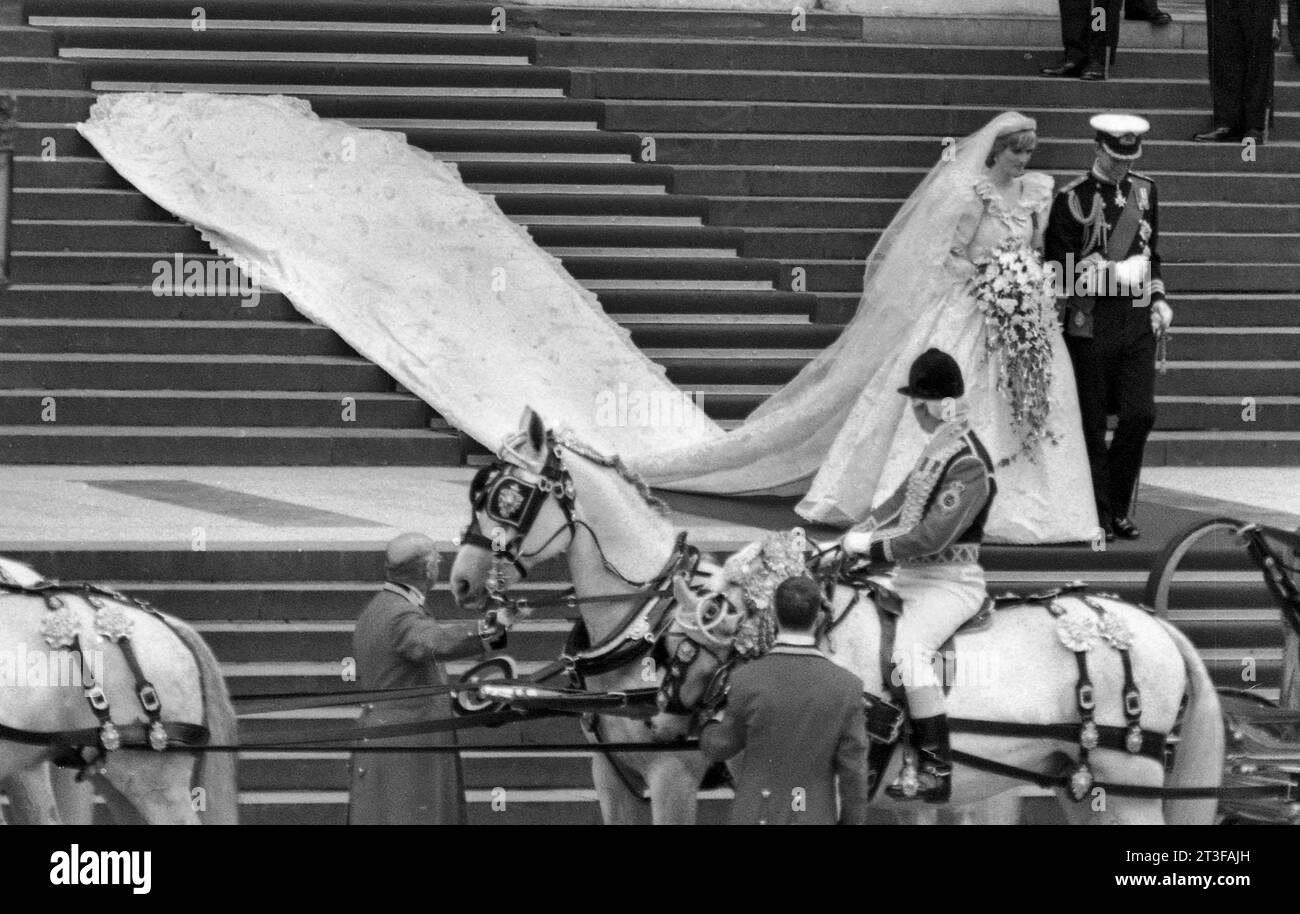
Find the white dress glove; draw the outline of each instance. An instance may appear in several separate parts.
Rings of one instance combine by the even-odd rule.
[[[869,551],[872,540],[872,535],[870,531],[850,531],[844,535],[841,541],[841,546],[846,553],[853,554],[865,554]]]

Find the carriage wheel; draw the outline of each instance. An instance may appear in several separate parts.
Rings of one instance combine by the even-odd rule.
[[[480,662],[465,672],[458,681],[458,685],[464,685],[468,687],[453,692],[451,703],[453,712],[458,715],[467,715],[504,710],[504,705],[481,698],[476,690],[471,687],[475,684],[495,680],[511,680],[519,677],[514,659],[508,656],[502,655]]]
[[[1187,554],[1200,542],[1215,535],[1231,535],[1236,538],[1237,531],[1244,525],[1241,521],[1224,517],[1206,519],[1195,522],[1170,539],[1153,563],[1146,585],[1143,602],[1154,609],[1161,618],[1168,619],[1170,593],[1179,565]]]

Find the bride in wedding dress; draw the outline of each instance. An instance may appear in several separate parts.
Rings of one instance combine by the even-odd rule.
[[[1044,352],[1038,374],[1038,420],[1029,427],[1017,420],[1010,390],[998,378],[1021,357],[989,346],[989,328],[974,295],[974,278],[984,262],[1002,252],[1040,248],[1054,189],[1051,176],[1023,170],[1036,141],[1034,120],[1008,111],[959,143],[946,145],[942,158],[900,210],[869,257],[859,310],[835,343],[725,438],[650,454],[634,464],[654,484],[667,489],[713,493],[806,492],[796,511],[811,521],[849,527],[900,484],[925,444],[923,432],[906,414],[907,401],[895,391],[907,381],[908,366],[919,353],[934,346],[954,356],[966,377],[965,403],[971,423],[995,460],[998,491],[985,532],[989,540],[1019,544],[1094,540],[1098,529],[1072,367],[1051,307],[1043,308],[1039,330]]]

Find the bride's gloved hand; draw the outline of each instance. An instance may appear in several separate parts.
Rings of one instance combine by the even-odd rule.
[[[841,547],[847,553],[853,555],[860,555],[865,554],[869,551],[872,540],[872,535],[870,531],[860,531],[854,530],[845,534],[841,541]]]

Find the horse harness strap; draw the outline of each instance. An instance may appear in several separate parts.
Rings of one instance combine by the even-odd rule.
[[[206,744],[209,730],[202,725],[163,722],[161,698],[143,670],[130,639],[134,622],[119,603],[150,614],[171,628],[165,617],[150,605],[93,583],[43,581],[25,586],[6,579],[0,581],[0,591],[41,597],[49,611],[39,627],[43,638],[52,649],[68,649],[79,658],[84,693],[88,707],[98,722],[97,728],[57,732],[23,731],[0,724],[0,738],[27,744],[60,746],[67,750],[57,761],[61,765],[87,766],[105,754],[123,748],[165,750],[174,742],[187,748]],[[79,619],[65,597],[74,594],[83,598],[94,611],[94,632],[103,640],[116,644],[133,676],[136,697],[148,721],[144,724],[116,725],[103,683],[96,680],[83,646]]]

